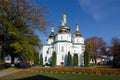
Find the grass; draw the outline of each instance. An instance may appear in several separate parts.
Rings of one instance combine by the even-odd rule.
[[[22,70],[18,72],[12,74],[2,77],[0,77],[0,80],[120,80],[120,75],[111,75],[113,74],[107,75],[109,74],[102,75],[98,74],[100,75],[96,74],[83,74],[69,73],[58,73],[44,72],[36,72],[38,71],[35,72],[29,71],[25,69],[26,70]]]
[[[61,80],[118,80],[118,78],[120,80],[119,77],[120,79],[120,76],[112,75],[100,75],[90,74],[92,75],[88,74],[73,74],[69,73],[71,74],[61,73],[50,73],[52,74],[46,73],[41,73],[41,75],[46,75],[44,76],[48,75],[47,76]]]
[[[0,69],[0,71],[2,70],[4,69]]]

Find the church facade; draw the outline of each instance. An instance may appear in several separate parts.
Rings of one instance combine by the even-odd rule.
[[[72,36],[70,32],[70,28],[67,24],[66,20],[67,18],[65,13],[63,13],[60,26],[58,27],[58,31],[56,35],[54,32],[54,27],[51,27],[51,32],[48,37],[47,42],[47,44],[43,45],[42,51],[43,61],[44,66],[47,62],[47,64],[51,64],[52,62],[52,54],[54,50],[56,53],[56,66],[61,66],[59,65],[64,64],[65,67],[67,65],[67,61],[68,53],[69,51],[72,57],[72,64],[74,63],[73,58],[74,54],[78,54],[78,64],[79,66],[84,65],[84,59],[83,54],[85,49],[84,40],[84,39],[79,31],[79,27],[77,23],[76,26],[76,30]]]

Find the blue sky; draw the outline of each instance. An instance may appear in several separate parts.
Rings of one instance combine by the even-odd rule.
[[[57,33],[57,28],[59,27],[61,18],[63,12],[65,12],[67,16],[67,24],[70,26],[72,35],[75,31],[75,25],[78,24],[79,24],[80,31],[83,36],[85,39],[94,36],[102,37],[107,43],[110,43],[111,38],[114,37],[119,37],[120,39],[120,0],[32,0],[32,2],[36,3],[38,7],[45,6],[47,7],[48,13],[48,19],[49,23],[48,27],[46,31],[47,33],[47,35],[46,35],[42,33],[37,33],[42,41],[43,44],[47,43],[46,42],[47,36],[49,35],[50,31],[50,27],[53,26],[55,27],[55,33]]]

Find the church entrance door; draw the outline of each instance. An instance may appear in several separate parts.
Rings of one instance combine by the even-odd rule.
[[[64,66],[64,62],[61,62],[61,66]]]

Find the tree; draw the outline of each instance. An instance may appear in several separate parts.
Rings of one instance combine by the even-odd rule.
[[[15,23],[13,22],[15,25],[19,25],[16,27],[21,27],[26,24],[21,25],[20,23],[24,23],[25,20],[27,23],[27,25],[32,26],[30,27],[35,28],[41,31],[44,31],[46,27],[45,28],[46,22],[45,17],[46,19],[46,14],[44,13],[47,13],[45,7],[37,8],[35,4],[31,4],[29,0],[0,0],[0,5],[2,14],[0,15],[6,17],[6,19],[7,19],[12,22],[12,20],[13,20],[17,21]]]
[[[52,66],[56,66],[56,53],[55,50],[52,54]]]
[[[96,58],[97,60],[97,55],[98,51],[102,48],[100,47],[104,47],[106,44],[104,40],[102,38],[98,37],[94,36],[96,37],[92,37],[85,40],[86,50],[91,54],[89,54],[91,58],[95,65],[97,63]]]
[[[37,53],[34,52],[34,65],[38,65],[39,59],[39,53],[35,52]]]
[[[40,43],[38,38],[39,37],[35,35],[34,30],[38,30],[44,32],[46,28],[46,15],[45,9],[44,7],[40,8],[35,7],[35,5],[30,3],[30,1],[28,0],[0,0],[0,39],[1,53],[2,57],[6,54],[10,54],[14,60],[14,56],[17,54],[18,55],[22,55],[26,61],[35,59],[34,58],[34,52],[36,52],[33,46],[40,45]],[[11,52],[8,52],[9,51]]]
[[[85,66],[89,66],[89,52],[88,54],[87,50],[85,50],[84,55],[84,64]]]
[[[72,66],[72,57],[69,51],[68,53],[68,61],[67,59],[68,66]]]
[[[112,44],[110,48],[111,53],[112,53],[114,58],[113,59],[113,67],[120,67],[120,62],[119,64],[120,60],[120,39],[116,37],[114,37],[113,39],[112,37],[111,44]]]
[[[74,66],[78,66],[78,54],[74,54],[74,59],[73,57],[74,61]]]
[[[43,58],[41,53],[40,58],[40,64],[42,67],[43,63]]]
[[[109,58],[112,56],[110,48],[112,47],[108,46],[104,47],[106,46],[102,47],[101,46],[100,53],[100,54],[105,56]]]

